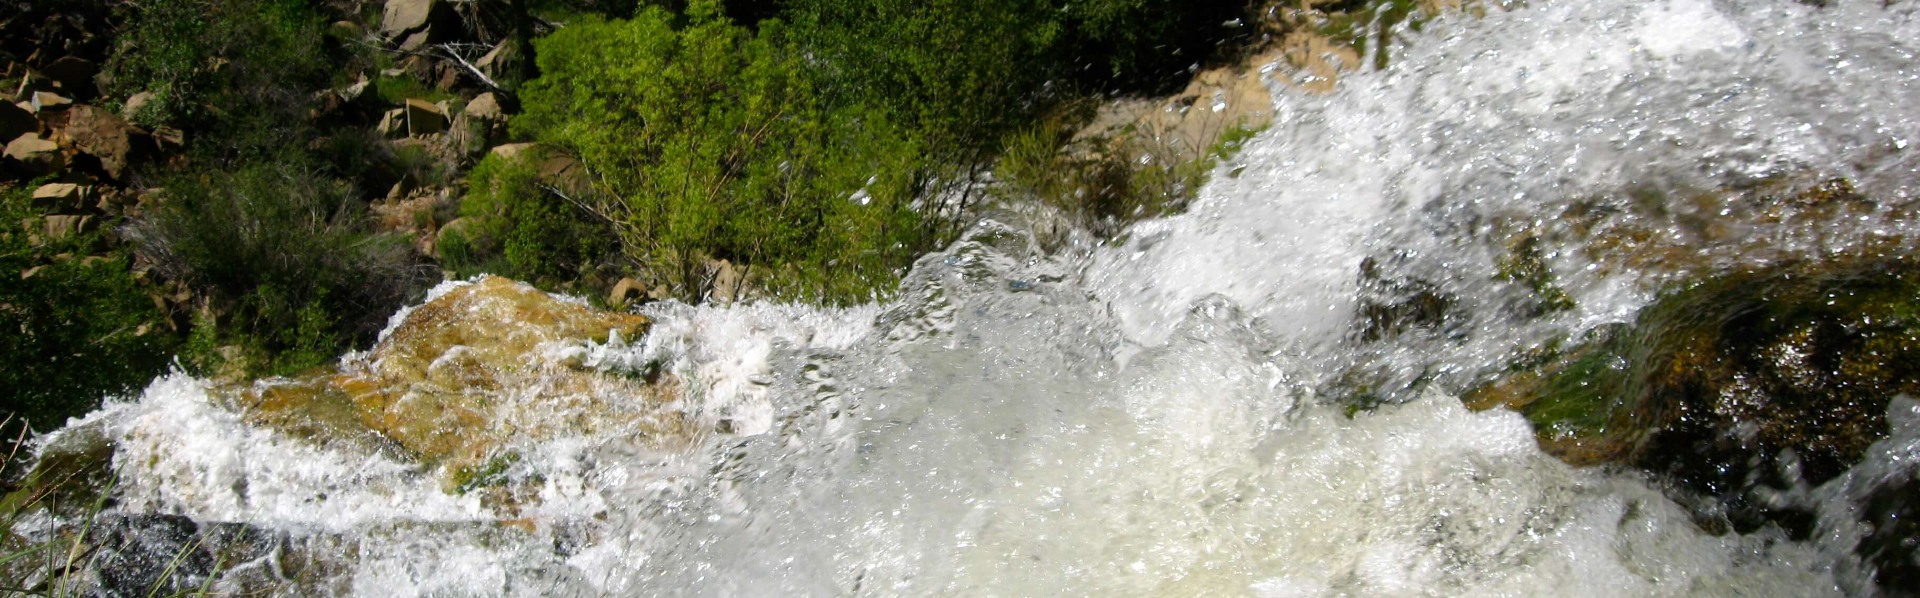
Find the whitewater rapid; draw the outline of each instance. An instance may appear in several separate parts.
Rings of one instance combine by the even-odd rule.
[[[1576,309],[1530,322],[1506,321],[1487,221],[1506,218],[1545,227],[1566,201],[1641,184],[1709,188],[1788,173],[1851,178],[1865,193],[1894,202],[1913,198],[1920,108],[1914,60],[1920,29],[1913,5],[1601,0],[1529,3],[1525,8],[1438,19],[1404,41],[1386,70],[1347,74],[1332,95],[1309,95],[1274,80],[1274,124],[1218,170],[1186,213],[1135,225],[1121,242],[1046,253],[1013,215],[990,216],[948,249],[921,258],[891,302],[840,310],[786,305],[647,306],[656,325],[640,343],[599,350],[595,364],[660,363],[687,385],[677,408],[713,432],[673,451],[617,435],[507,441],[520,457],[505,473],[536,497],[510,512],[444,488],[431,472],[378,452],[318,446],[248,423],[209,397],[205,382],[175,373],[85,419],[117,441],[120,507],[281,531],[289,547],[334,563],[312,579],[285,579],[290,594],[412,595],[961,596],[1808,596],[1873,593],[1850,550],[1861,531],[1832,511],[1813,541],[1791,542],[1778,530],[1711,536],[1635,472],[1572,468],[1538,450],[1528,422],[1510,411],[1469,412],[1440,384],[1360,412],[1320,395],[1328,379],[1364,360],[1391,370],[1475,373],[1498,367],[1513,347],[1629,318],[1656,290],[1661,278],[1603,273],[1573,252],[1549,256]],[[1458,293],[1466,320],[1455,335],[1362,350],[1353,337],[1359,263],[1372,256]],[[1896,416],[1903,427],[1874,450],[1873,465],[1807,495],[1840,506],[1855,486],[1896,475],[1920,447],[1920,425]]]

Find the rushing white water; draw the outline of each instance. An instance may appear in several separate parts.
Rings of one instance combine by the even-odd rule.
[[[536,495],[513,513],[447,491],[426,472],[377,453],[320,447],[244,423],[184,375],[160,379],[141,397],[90,417],[118,441],[122,508],[277,529],[337,565],[293,584],[297,592],[378,595],[775,595],[1802,596],[1874,592],[1850,550],[1861,535],[1844,506],[1878,481],[1903,475],[1920,430],[1907,416],[1861,469],[1793,499],[1825,506],[1820,537],[1797,544],[1776,530],[1716,536],[1698,530],[1684,511],[1630,472],[1572,468],[1539,451],[1526,421],[1509,411],[1472,412],[1433,388],[1356,415],[1314,394],[1337,369],[1351,365],[1357,271],[1362,258],[1384,256],[1459,293],[1473,320],[1461,339],[1419,341],[1375,357],[1401,368],[1489,369],[1516,343],[1629,317],[1652,291],[1645,279],[1596,273],[1572,253],[1551,261],[1579,307],[1568,315],[1525,324],[1500,321],[1486,219],[1549,219],[1566,200],[1648,182],[1708,188],[1787,172],[1850,177],[1876,198],[1910,199],[1916,161],[1906,147],[1920,136],[1920,71],[1913,68],[1920,23],[1912,6],[1850,1],[1824,10],[1791,3],[1598,0],[1442,19],[1406,41],[1388,70],[1350,75],[1333,95],[1311,96],[1276,85],[1276,124],[1220,172],[1187,214],[1136,225],[1125,243],[1047,256],[1017,224],[986,220],[948,250],[922,258],[892,304],[846,310],[766,305],[650,308],[658,323],[642,344],[593,356],[601,364],[663,362],[689,385],[680,407],[697,421],[730,423],[686,450],[663,451],[614,434],[521,442],[509,475]]]

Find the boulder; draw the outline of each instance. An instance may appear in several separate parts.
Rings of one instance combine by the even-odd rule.
[[[440,0],[387,0],[383,13],[381,32],[390,38],[399,37],[403,34],[427,29],[437,25],[457,25],[457,16],[449,4]]]
[[[20,77],[19,82],[15,87],[12,97],[21,99],[30,102],[31,95],[36,92],[49,91],[54,91],[58,88],[53,81],[36,71],[28,69]]]
[[[151,138],[143,131],[105,109],[86,105],[79,105],[70,110],[64,132],[79,150],[98,159],[102,168],[108,176],[116,180],[123,180],[129,169],[136,161],[145,157],[152,144]]]
[[[469,102],[463,111],[453,119],[452,132],[453,140],[462,157],[472,158],[483,152],[497,140],[506,136],[506,116],[494,93],[485,93]]]
[[[44,91],[36,91],[27,99],[35,112],[41,112],[62,109],[72,105],[71,99],[56,93]]]
[[[684,411],[670,407],[678,397],[672,381],[651,382],[617,370],[624,365],[595,362],[595,346],[622,345],[645,334],[651,322],[643,316],[603,312],[560,299],[508,279],[489,277],[453,288],[410,312],[365,356],[334,371],[215,391],[246,419],[319,444],[359,445],[390,452],[441,473],[447,490],[464,492],[494,483],[478,479],[520,440],[619,428],[663,446],[682,445],[695,439]]]
[[[490,77],[497,79],[503,76],[507,68],[517,60],[517,56],[513,40],[509,38],[501,41],[488,52],[475,61],[474,66]]]
[[[617,307],[626,305],[634,301],[643,299],[646,295],[646,286],[635,279],[630,277],[626,277],[619,280],[611,290],[608,300],[608,304]]]
[[[404,108],[407,126],[407,131],[410,136],[422,136],[446,131],[449,123],[445,108],[441,106],[418,99],[408,99]]]
[[[399,47],[402,51],[417,52],[422,50],[436,40],[433,27],[428,27],[417,31],[406,34],[400,38]]]
[[[525,143],[513,143],[500,145],[493,148],[489,153],[504,160],[512,160],[527,152],[536,146],[536,143],[527,142]]]
[[[91,215],[54,215],[45,217],[44,234],[45,241],[55,241],[68,238],[98,229],[98,221]]]
[[[185,133],[179,129],[167,126],[159,126],[152,131],[150,135],[157,148],[169,151],[177,151],[185,146]]]
[[[40,69],[41,73],[52,80],[69,97],[89,97],[94,93],[94,78],[99,72],[99,67],[90,60],[70,55],[55,60]]]
[[[1796,535],[1808,532],[1766,498],[1759,486],[1819,485],[1840,475],[1888,432],[1887,403],[1894,396],[1920,396],[1920,263],[1906,258],[1825,256],[1820,260],[1721,274],[1664,295],[1640,311],[1633,323],[1609,326],[1581,345],[1539,359],[1465,395],[1469,407],[1506,406],[1522,413],[1536,424],[1542,448],[1578,466],[1623,461],[1655,473],[1674,485],[1724,501],[1713,516],[1744,533],[1772,521]]]
[[[37,132],[39,128],[39,122],[33,115],[31,111],[24,109],[11,102],[0,102],[0,139],[10,140],[25,134]]]
[[[497,94],[488,91],[476,97],[465,106],[462,116],[472,119],[491,121],[505,121],[507,116],[499,101]]]
[[[385,112],[375,129],[382,136],[388,138],[396,138],[404,136],[406,132],[406,108],[397,108]]]
[[[57,144],[34,134],[26,134],[18,137],[7,144],[4,156],[19,169],[24,171],[28,176],[38,176],[58,171],[65,167],[66,159]]]
[[[120,113],[123,118],[130,120],[136,119],[142,110],[146,108],[156,97],[154,93],[147,91],[143,91],[134,94],[126,100]]]
[[[708,301],[722,305],[730,304],[740,299],[742,292],[742,276],[729,260],[710,261],[707,265],[710,279],[710,284],[707,296]]]
[[[32,192],[32,203],[35,208],[45,212],[59,212],[76,210],[83,204],[87,189],[76,184],[68,183],[54,183],[40,186]]]

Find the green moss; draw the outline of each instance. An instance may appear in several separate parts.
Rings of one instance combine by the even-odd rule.
[[[459,467],[455,470],[450,479],[456,494],[464,495],[479,489],[501,486],[511,481],[509,473],[513,466],[520,462],[522,458],[518,452],[503,452],[494,455],[479,465]]]
[[[1610,328],[1573,350],[1469,394],[1468,402],[1481,406],[1501,404],[1518,409],[1537,425],[1548,447],[1578,462],[1628,461],[1673,474],[1678,481],[1712,494],[1739,487],[1758,456],[1793,450],[1807,479],[1816,483],[1836,475],[1885,433],[1884,408],[1889,397],[1920,392],[1920,266],[1907,259],[1838,258],[1818,263],[1797,263],[1721,275],[1666,294],[1642,311],[1632,324]]]
[[[1496,279],[1522,284],[1531,294],[1531,303],[1526,310],[1527,315],[1535,317],[1571,310],[1575,305],[1571,296],[1556,283],[1555,277],[1540,247],[1540,242],[1537,237],[1529,235],[1520,238],[1509,245],[1508,250],[1496,264]]]

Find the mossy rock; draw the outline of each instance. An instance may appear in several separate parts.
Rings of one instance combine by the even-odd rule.
[[[76,517],[84,515],[99,504],[101,496],[114,481],[113,460],[115,446],[97,422],[65,428],[46,444],[30,468],[10,492],[0,499],[0,519],[9,522],[34,511],[49,510],[62,517]]]
[[[1789,522],[1747,496],[1758,485],[1816,484],[1832,478],[1859,460],[1866,448],[1886,433],[1885,409],[1891,396],[1920,393],[1920,264],[1905,258],[1855,258],[1816,263],[1795,263],[1722,275],[1666,295],[1643,310],[1634,323],[1601,330],[1590,340],[1535,367],[1525,367],[1467,394],[1466,402],[1474,408],[1509,407],[1524,413],[1536,424],[1543,448],[1576,465],[1628,463],[1665,476],[1678,486],[1729,502],[1728,523],[1746,530],[1768,521],[1786,524],[1790,531],[1805,531],[1811,520]]]
[[[672,380],[651,380],[582,363],[589,344],[620,342],[642,336],[651,324],[644,316],[600,311],[556,298],[524,284],[495,276],[455,289],[415,309],[365,357],[348,361],[340,369],[292,379],[271,379],[220,393],[251,422],[320,444],[380,451],[439,471],[448,492],[501,483],[510,443],[565,434],[597,434],[619,429],[666,444],[686,441],[688,429],[682,414],[665,406],[678,398]]]

